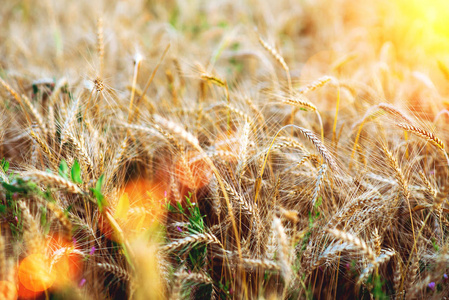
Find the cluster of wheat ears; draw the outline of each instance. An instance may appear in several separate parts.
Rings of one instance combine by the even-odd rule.
[[[278,19],[267,8],[251,8],[257,30],[245,24],[245,29],[214,22],[214,11],[229,9],[234,16],[248,8],[220,0],[221,5],[208,4],[209,13],[191,12],[170,2],[138,1],[132,5],[124,1],[113,2],[116,9],[104,8],[104,15],[89,11],[87,0],[78,5],[81,12],[68,14],[61,3],[31,4],[29,1],[12,1],[1,10],[4,42],[0,48],[0,296],[5,299],[332,299],[333,298],[440,298],[448,295],[449,160],[446,146],[449,140],[448,111],[444,109],[444,92],[439,93],[428,77],[405,67],[391,67],[380,62],[394,62],[393,45],[385,41],[377,49],[381,57],[369,62],[378,68],[373,74],[357,66],[357,54],[348,53],[331,60],[328,67],[312,64],[312,77],[302,77],[307,67],[298,73],[298,60],[288,47],[305,47],[304,56],[318,49],[313,39],[322,40],[314,30],[323,30],[329,25],[318,16],[314,3],[279,8],[283,13]],[[288,45],[285,56],[267,36],[281,32],[292,42],[299,31],[299,45]],[[183,48],[208,54],[206,59],[196,56],[198,63],[191,63]],[[308,27],[297,29],[292,23],[300,15]],[[439,61],[440,76],[449,78],[449,70]],[[72,44],[81,44],[86,50],[70,50],[69,36]],[[414,111],[403,97],[422,105]],[[411,77],[420,85],[419,91],[406,82]],[[170,29],[160,25],[170,19]],[[322,11],[330,17],[332,7]],[[83,62],[89,71],[79,71]],[[133,36],[131,28],[143,36]]]

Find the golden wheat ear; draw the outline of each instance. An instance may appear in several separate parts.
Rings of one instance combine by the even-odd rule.
[[[292,84],[291,79],[290,70],[287,64],[284,59],[275,48],[271,46],[264,40],[262,38],[259,33],[257,33],[259,42],[262,46],[281,66],[284,70],[286,74],[288,83],[289,90],[291,91],[292,89]]]
[[[395,125],[404,130],[412,133],[426,140],[435,146],[444,151],[445,147],[443,141],[437,137],[432,133],[416,126],[404,123],[398,123]]]
[[[398,123],[395,125],[404,130],[412,133],[426,140],[430,143],[438,148],[443,154],[446,159],[448,165],[449,167],[449,158],[444,145],[443,141],[433,134],[433,133],[416,126],[404,123]]]

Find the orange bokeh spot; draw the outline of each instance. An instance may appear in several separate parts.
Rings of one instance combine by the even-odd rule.
[[[0,298],[3,299],[17,299],[18,296],[16,286],[12,283],[8,281],[0,281]]]
[[[105,216],[102,214],[100,214],[98,220],[98,228],[107,239],[112,240],[116,242],[119,242],[119,238],[114,234],[114,230],[113,230]]]
[[[55,280],[55,274],[50,271],[50,262],[44,255],[40,254],[31,254],[22,260],[19,266],[18,273],[18,277],[21,284],[28,290],[34,292],[42,292],[46,290],[52,286]]]
[[[198,189],[208,184],[212,175],[212,172],[210,167],[207,163],[203,155],[196,151],[189,151],[184,157],[184,159],[178,159],[176,166],[176,174],[182,185],[191,189]]]
[[[23,259],[20,263],[18,269],[19,288],[18,292],[18,296],[23,299],[34,299],[47,289],[59,289],[79,279],[82,273],[83,260],[81,254],[77,252],[72,242],[62,237],[55,234],[50,236],[47,240],[47,248],[45,253],[33,253]]]
[[[54,235],[50,237],[48,244],[49,254],[51,257],[52,262],[51,273],[56,279],[54,286],[58,288],[68,284],[72,283],[80,278],[82,273],[83,263],[83,259],[81,254],[77,253],[74,246],[72,242],[58,235]]]
[[[117,222],[126,237],[134,237],[148,229],[156,222],[162,218],[165,212],[166,192],[168,187],[166,181],[159,179],[151,180],[140,178],[129,182],[121,192],[118,200],[107,208],[109,212]],[[108,220],[102,215],[100,215],[98,224],[100,230],[107,238],[115,241],[119,241],[119,237],[115,233]]]
[[[38,292],[34,292],[27,289],[25,287],[19,280],[18,285],[18,295],[19,299],[39,299],[39,296],[44,292],[42,291]]]

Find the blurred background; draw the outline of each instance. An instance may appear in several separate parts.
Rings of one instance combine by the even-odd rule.
[[[170,55],[190,65],[195,61],[223,71],[219,73],[237,83],[242,77],[254,80],[266,74],[269,63],[258,42],[255,30],[282,53],[296,82],[307,82],[325,74],[366,83],[389,98],[400,97],[413,100],[424,96],[420,95],[419,86],[432,86],[439,94],[447,95],[447,67],[449,60],[449,13],[445,0],[423,1],[414,0],[370,1],[339,0],[335,1],[314,0],[254,1],[204,1],[200,0],[182,1],[86,1],[26,0],[20,1],[4,0],[0,8],[0,76],[59,77],[63,75],[69,78],[92,77],[98,68],[95,64],[96,46],[96,22],[100,16],[104,21],[105,51],[105,70],[110,84],[119,90],[128,81],[133,69],[132,60],[136,53],[141,53],[146,62],[143,67],[150,68],[166,44],[171,43]],[[407,82],[405,91],[395,86],[395,82]]]

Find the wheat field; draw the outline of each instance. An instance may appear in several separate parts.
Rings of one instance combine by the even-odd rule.
[[[449,16],[445,1],[366,0],[190,1],[163,0],[59,1],[3,0],[0,9],[0,293],[1,299],[446,299],[449,295],[449,157]]]

